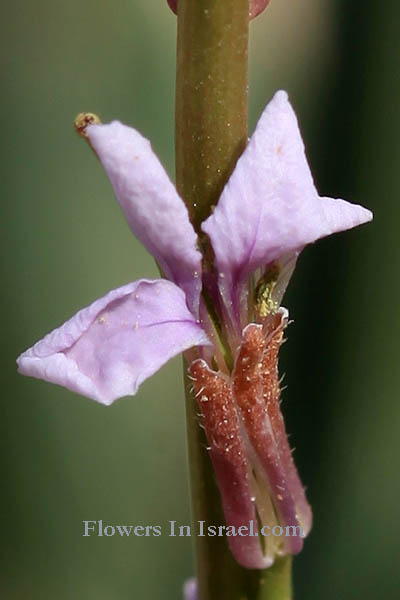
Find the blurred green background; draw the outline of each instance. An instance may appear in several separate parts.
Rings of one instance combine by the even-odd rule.
[[[1,490],[0,597],[9,600],[111,600],[180,598],[182,581],[193,572],[190,538],[83,538],[82,520],[90,519],[112,524],[166,524],[170,520],[189,523],[181,365],[177,358],[143,386],[138,395],[106,408],[51,385],[16,375],[15,357],[45,333],[107,291],[139,277],[157,275],[152,259],[131,235],[100,166],[85,144],[73,133],[72,120],[79,110],[96,111],[106,121],[116,117],[134,126],[147,136],[173,176],[173,144],[175,19],[163,0],[68,0],[5,0],[2,6],[1,67],[3,86],[1,97],[2,275],[1,284],[2,386],[0,431]],[[399,598],[399,443],[400,433],[399,372],[399,260],[400,60],[400,4],[394,0],[383,3],[372,0],[273,0],[269,9],[251,25],[250,82],[250,127],[277,88],[288,89],[298,114],[319,191],[364,204],[376,211],[374,224],[324,240],[304,251],[285,300],[294,321],[282,354],[281,367],[288,385],[283,403],[296,459],[316,515],[314,529],[295,565],[296,599],[315,600]]]

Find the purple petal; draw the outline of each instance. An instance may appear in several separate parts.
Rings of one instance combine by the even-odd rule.
[[[206,335],[187,308],[183,291],[170,281],[160,280],[140,280],[111,291],[88,307],[80,311],[63,325],[48,335],[20,356],[17,361],[20,373],[58,384],[106,405],[123,396],[135,394],[140,384],[171,358],[192,346],[210,344]]]
[[[228,182],[212,215],[203,223],[202,228],[209,236],[215,253],[215,262],[220,275],[220,290],[228,307],[237,305],[240,287],[255,269],[280,259],[284,255],[301,250],[305,245],[334,232],[348,229],[371,220],[373,214],[365,208],[342,201],[318,196],[306,158],[296,117],[285,92],[279,91],[267,106],[247,147]]]
[[[185,582],[183,590],[184,592],[184,600],[198,600],[197,595],[197,586],[196,579],[194,578],[190,578]]]
[[[201,254],[196,248],[197,236],[190,222],[187,210],[151,147],[150,142],[133,129],[115,121],[106,125],[93,125],[86,128],[91,143],[101,161],[114,189],[115,194],[133,232],[159,263],[166,278],[172,280],[185,291],[190,309],[197,315],[201,285]]]

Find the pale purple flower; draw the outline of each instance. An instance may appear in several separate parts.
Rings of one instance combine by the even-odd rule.
[[[187,580],[186,579],[183,590],[184,600],[198,600],[197,597],[197,586],[195,578],[191,578]]]
[[[278,352],[288,315],[279,305],[301,248],[322,237],[370,221],[371,212],[358,205],[317,195],[305,155],[297,121],[285,92],[278,92],[265,110],[248,145],[229,180],[213,213],[202,225],[216,259],[202,272],[202,255],[197,246],[197,238],[185,206],[151,148],[150,143],[136,131],[118,122],[87,126],[87,136],[104,167],[132,231],[159,262],[164,279],[136,281],[110,292],[79,313],[18,357],[19,372],[59,384],[106,405],[123,396],[135,394],[140,384],[172,357],[184,351],[198,401],[220,492],[227,525],[238,528],[260,520],[263,525],[301,526],[306,535],[311,526],[311,513],[291,453],[279,407]],[[234,556],[244,567],[259,568],[270,566],[277,555],[299,552],[302,546],[302,538],[267,539],[263,549],[257,537],[234,536],[227,538]],[[215,312],[212,317],[207,310],[211,301]]]

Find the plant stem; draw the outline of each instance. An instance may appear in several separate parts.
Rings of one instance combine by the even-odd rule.
[[[209,215],[247,142],[247,58],[249,7],[248,0],[178,0],[177,82],[176,87],[176,175],[178,191],[188,207],[193,224],[199,233],[202,221]],[[291,600],[291,558],[281,558],[268,570],[250,570],[240,567],[232,557],[225,537],[200,537],[196,535],[196,572],[200,600]],[[215,481],[204,432],[199,426],[197,403],[190,391],[190,383],[185,376],[189,462],[194,530],[197,534],[198,521],[203,520],[208,525],[223,525],[224,521],[219,493]]]
[[[247,142],[247,57],[248,35],[248,0],[179,0],[178,7],[177,73],[176,90],[176,177],[178,191],[188,206],[191,218],[198,231],[200,223],[210,214],[212,206],[216,204],[222,190]]]

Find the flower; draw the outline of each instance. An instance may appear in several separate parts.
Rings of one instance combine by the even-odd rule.
[[[267,529],[263,545],[255,535],[230,535],[227,540],[238,563],[251,569],[271,566],[276,556],[299,552],[303,543],[299,527],[306,536],[311,526],[311,512],[292,457],[279,404],[278,352],[288,319],[287,311],[279,305],[299,254],[304,246],[322,237],[370,221],[370,211],[342,200],[320,197],[314,187],[295,115],[285,92],[280,91],[267,106],[248,145],[235,168],[212,214],[203,222],[201,246],[205,250],[202,254],[186,208],[152,150],[149,142],[136,131],[116,121],[108,125],[88,124],[84,131],[111,180],[117,198],[131,228],[160,265],[162,280],[139,280],[112,291],[79,313],[18,357],[19,372],[59,384],[106,405],[123,396],[135,394],[140,384],[173,356],[185,352],[221,496],[227,526],[233,530],[259,523]],[[274,527],[293,535],[269,536]]]
[[[268,4],[270,0],[250,0],[249,6],[250,12],[250,19],[254,18],[264,11]],[[168,4],[174,13],[177,14],[177,10],[178,0],[167,0]]]
[[[197,587],[196,580],[193,578],[186,580],[184,584],[183,589],[184,600],[197,600]]]

